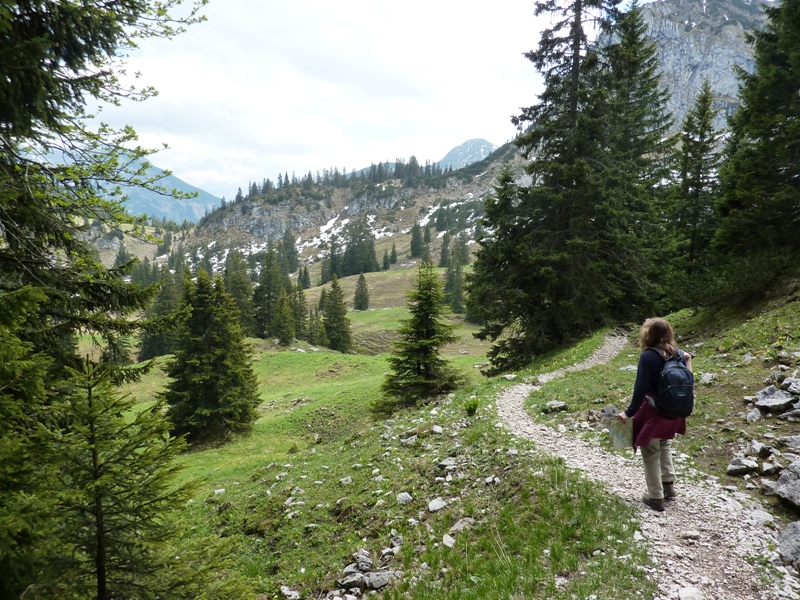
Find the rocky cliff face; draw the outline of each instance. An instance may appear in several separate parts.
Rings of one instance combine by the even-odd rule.
[[[685,115],[692,106],[707,76],[716,97],[715,107],[720,109],[716,125],[721,128],[725,123],[725,115],[735,109],[737,104],[738,80],[734,71],[735,64],[750,72],[754,70],[752,50],[745,42],[744,32],[762,27],[765,20],[762,11],[763,3],[757,0],[658,0],[643,6],[643,14],[649,28],[650,36],[657,45],[662,74],[662,82],[672,92],[668,109],[674,116],[676,129],[680,128]]]

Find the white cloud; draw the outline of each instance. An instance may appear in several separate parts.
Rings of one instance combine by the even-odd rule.
[[[285,172],[301,174],[330,167],[362,168],[374,162],[416,155],[419,160],[440,160],[451,148],[471,138],[483,138],[500,145],[515,135],[509,117],[535,101],[538,77],[533,66],[521,54],[537,46],[539,26],[533,16],[533,3],[526,0],[503,0],[495,2],[349,0],[342,2],[311,0],[256,2],[241,0],[212,0],[206,11],[208,19],[172,41],[148,40],[129,59],[128,72],[142,71],[142,81],[159,89],[159,95],[145,102],[106,109],[103,119],[115,124],[128,123],[136,127],[145,146],[171,146],[151,160],[157,165],[173,170],[176,175],[217,195],[234,196],[237,187]]]

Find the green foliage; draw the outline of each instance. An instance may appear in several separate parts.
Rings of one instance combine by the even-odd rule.
[[[442,321],[445,311],[445,306],[439,278],[429,263],[423,263],[419,268],[414,287],[407,293],[407,306],[411,317],[402,321],[399,331],[402,340],[395,343],[395,349],[388,361],[391,369],[380,389],[387,398],[375,405],[380,410],[390,410],[394,407],[414,405],[436,395],[450,392],[463,383],[465,377],[439,355],[441,347],[458,339],[453,332],[454,327]]]
[[[533,356],[600,327],[606,322],[634,320],[653,310],[659,289],[652,276],[661,239],[651,203],[664,172],[665,93],[659,88],[653,45],[646,41],[646,28],[637,7],[620,17],[615,4],[600,0],[588,3],[577,1],[558,6],[550,2],[537,3],[537,14],[552,13],[556,24],[543,33],[538,49],[526,55],[543,75],[545,87],[538,104],[527,108],[514,121],[523,132],[515,142],[530,160],[525,170],[533,177],[531,186],[519,187],[508,169],[499,176],[494,197],[487,199],[482,225],[493,232],[481,239],[474,271],[469,277],[468,312],[485,325],[478,335],[496,342],[490,354],[495,371],[518,367],[529,361]],[[598,48],[590,43],[584,29],[591,20],[616,42]]]
[[[298,268],[298,254],[299,256],[294,237],[291,231],[287,228],[281,240],[281,247],[286,259],[287,269],[288,267],[288,273],[294,273]]]
[[[425,250],[426,246],[423,240],[422,231],[419,221],[412,226],[411,234],[410,251],[412,258],[417,258],[422,256]]]
[[[366,280],[362,272],[359,276],[354,295],[354,310],[369,310],[369,292]]]
[[[343,293],[338,278],[334,275],[331,286],[326,296],[324,315],[324,325],[325,333],[329,341],[328,347],[343,353],[349,353],[352,349],[352,336],[349,321],[346,316],[346,306]]]
[[[454,313],[460,314],[465,312],[465,304],[463,290],[463,269],[460,261],[453,256],[447,266],[447,270],[445,276],[444,299]]]
[[[477,398],[471,397],[465,401],[464,405],[464,409],[468,417],[473,418],[476,414],[479,406],[479,402]]]
[[[201,270],[198,274],[196,283],[185,280],[182,307],[184,315],[180,323],[174,358],[167,366],[167,373],[171,380],[163,396],[169,406],[168,414],[178,435],[186,434],[190,441],[222,439],[230,432],[249,429],[256,416],[255,408],[259,402],[255,377],[250,363],[252,351],[245,345],[234,303],[219,279],[213,282],[208,274]]]
[[[162,273],[161,285],[160,290],[151,306],[145,311],[144,316],[147,322],[141,338],[141,345],[138,357],[139,362],[173,352],[175,345],[175,319],[181,302],[182,290],[182,273],[175,276],[166,268]]]
[[[731,119],[725,159],[720,174],[722,196],[719,205],[721,221],[714,242],[717,248],[738,255],[771,250],[800,250],[796,232],[800,210],[800,153],[797,148],[800,137],[800,100],[796,91],[800,85],[800,22],[797,18],[800,3],[796,0],[785,0],[764,9],[767,19],[764,29],[748,34],[747,38],[754,50],[755,70],[752,74],[737,68],[740,83],[738,111]]]
[[[393,241],[390,256],[390,263],[392,264],[396,264],[397,262],[397,254],[395,244]]]
[[[255,309],[253,299],[253,286],[246,260],[238,250],[234,250],[227,255],[223,276],[223,280],[226,292],[233,298],[240,315],[240,324],[244,333],[249,336],[255,334]]]
[[[290,345],[294,340],[296,332],[295,323],[295,315],[292,304],[292,301],[284,289],[281,289],[278,299],[273,330],[273,335],[279,339],[281,345],[286,346]]]
[[[67,432],[54,444],[61,467],[58,515],[63,530],[60,536],[66,545],[58,568],[75,575],[53,584],[56,596],[65,596],[72,592],[79,597],[93,597],[104,600],[112,598],[151,598],[157,589],[168,590],[170,586],[164,579],[180,569],[170,567],[172,549],[170,544],[178,535],[171,517],[188,500],[190,489],[185,485],[175,485],[179,467],[175,459],[184,446],[184,440],[168,437],[169,424],[158,405],[152,409],[137,412],[131,421],[124,416],[132,409],[132,401],[118,397],[111,387],[109,373],[102,365],[95,367],[87,362],[83,371],[73,373],[73,390],[66,402]]]
[[[264,338],[276,336],[278,302],[281,293],[291,289],[291,284],[287,277],[281,270],[278,258],[278,253],[274,250],[270,250],[266,255],[262,264],[257,286],[254,292],[253,302],[255,307],[255,329],[258,336]]]

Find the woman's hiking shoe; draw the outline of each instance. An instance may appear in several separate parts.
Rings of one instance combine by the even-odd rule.
[[[677,495],[674,488],[674,482],[663,482],[664,500],[669,501],[673,500]]]
[[[642,500],[645,505],[656,511],[661,512],[665,512],[664,502],[664,498],[654,499],[650,498],[649,496],[645,495]]]

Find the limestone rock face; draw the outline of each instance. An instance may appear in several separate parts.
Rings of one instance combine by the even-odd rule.
[[[667,108],[675,120],[673,129],[678,131],[686,114],[692,107],[705,79],[709,79],[715,98],[714,107],[720,110],[715,125],[719,128],[724,127],[726,114],[734,111],[737,105],[738,80],[734,71],[734,64],[749,72],[755,71],[752,49],[745,44],[744,32],[763,26],[762,2],[743,0],[663,0],[643,5],[643,16],[649,28],[650,38],[656,43],[662,74],[662,84],[672,92]]]

